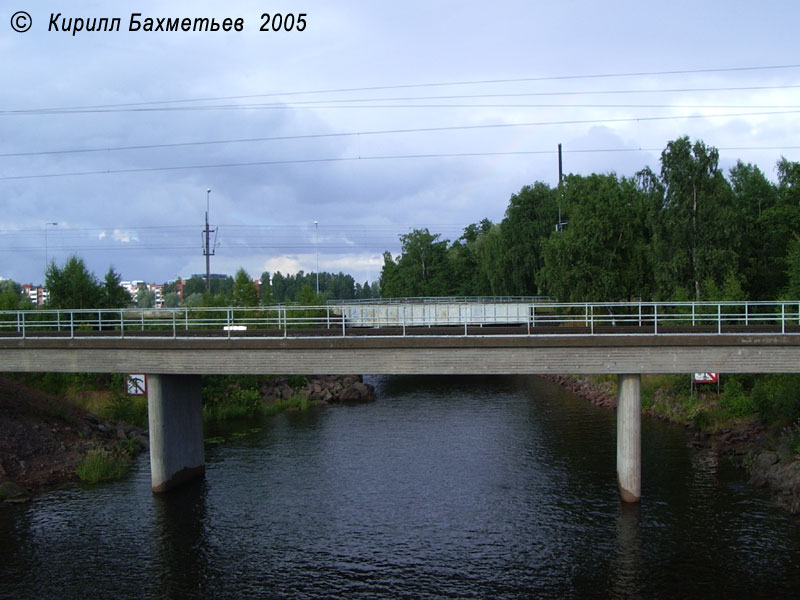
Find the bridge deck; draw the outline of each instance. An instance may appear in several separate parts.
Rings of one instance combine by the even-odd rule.
[[[769,372],[796,372],[800,367],[800,335],[748,334],[571,335],[421,336],[379,336],[375,335],[299,337],[224,337],[222,332],[214,336],[170,338],[147,335],[121,338],[110,336],[99,337],[0,339],[0,371],[111,372],[132,372],[178,374],[322,374],[326,373],[417,374],[672,373],[703,371],[730,373]]]

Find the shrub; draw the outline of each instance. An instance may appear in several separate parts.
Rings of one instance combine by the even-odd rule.
[[[148,428],[148,417],[147,400],[145,396],[131,396],[121,392],[115,392],[109,399],[109,403],[106,412],[108,417],[116,420],[120,420],[132,425],[143,428]]]
[[[798,390],[800,386],[800,376],[792,374],[790,375],[776,375],[766,376],[758,380],[754,386],[752,394],[752,399],[754,406],[763,422],[774,427],[782,427],[792,424],[800,419],[800,406]]]
[[[755,403],[752,397],[745,394],[743,387],[739,379],[731,378],[726,381],[720,400],[720,404],[732,417],[743,417],[753,413],[757,410]]]

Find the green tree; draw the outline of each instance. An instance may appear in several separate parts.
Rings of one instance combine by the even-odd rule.
[[[645,197],[633,179],[619,178],[615,174],[583,176],[568,175],[563,186],[564,213],[569,219],[569,226],[548,238],[541,247],[543,264],[539,272],[540,288],[560,301],[572,302],[583,301],[626,300],[649,295],[651,267],[648,258],[648,240],[645,226],[646,216]]]
[[[729,184],[718,167],[718,150],[699,141],[692,144],[687,136],[668,143],[661,157],[661,178],[665,191],[661,213],[657,219],[659,244],[654,248],[656,275],[660,289],[666,291],[681,286],[692,289],[696,300],[703,298],[702,282],[709,277],[719,284],[727,272],[737,267],[741,230],[734,207],[733,193]]]
[[[322,300],[320,295],[317,295],[314,289],[309,283],[305,283],[298,294],[297,302],[302,306],[314,306],[322,304]]]
[[[128,306],[131,302],[131,297],[127,290],[120,285],[121,277],[111,265],[105,276],[102,288],[102,306],[105,308],[122,308]]]
[[[402,243],[401,254],[396,262],[392,258],[390,253],[384,252],[384,268],[382,272],[380,285],[385,297],[414,296],[436,296],[447,295],[451,292],[448,278],[447,241],[439,239],[441,234],[432,234],[425,227],[399,236]]]
[[[99,308],[103,302],[103,290],[94,274],[88,271],[82,259],[72,254],[60,269],[53,260],[49,265],[46,272],[46,286],[50,294],[48,306],[52,308],[65,309]]]
[[[8,311],[23,310],[33,308],[33,304],[27,295],[23,294],[21,286],[17,283],[11,280],[0,280],[0,310],[10,310]]]
[[[501,270],[503,279],[491,286],[493,293],[513,295],[535,295],[540,293],[537,281],[537,274],[543,265],[542,248],[545,241],[554,232],[558,218],[559,191],[542,182],[537,182],[532,186],[525,186],[517,193],[511,196],[504,218],[500,225],[500,238],[494,241],[494,248],[487,249],[492,253],[492,269],[498,276]]]
[[[164,307],[169,308],[177,308],[180,304],[180,297],[178,293],[174,291],[170,291],[164,295]]]
[[[786,255],[787,245],[797,224],[798,215],[790,215],[797,212],[797,206],[779,206],[778,201],[778,188],[768,180],[758,167],[738,161],[728,174],[734,196],[736,213],[742,230],[742,238],[738,269],[745,286],[746,297],[758,300],[765,300],[777,298],[785,284]]]
[[[156,295],[155,297],[155,292],[150,290],[143,286],[138,289],[136,297],[136,302],[139,308],[153,308],[155,305]]]
[[[241,307],[250,307],[258,305],[258,289],[249,274],[241,267],[235,274],[232,291],[233,299],[233,305]]]

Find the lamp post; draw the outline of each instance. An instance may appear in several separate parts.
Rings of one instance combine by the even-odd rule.
[[[319,295],[319,263],[318,240],[318,223],[315,219],[314,223],[315,227],[315,238],[316,260],[316,294]]]
[[[45,246],[45,280],[46,278],[46,273],[48,265],[48,256],[47,229],[48,225],[53,226],[57,226],[59,222],[47,222],[44,224]]]

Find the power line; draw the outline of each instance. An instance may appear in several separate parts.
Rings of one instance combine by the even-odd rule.
[[[145,106],[156,104],[171,104],[228,100],[236,100],[301,95],[333,94],[338,93],[440,87],[474,85],[488,85],[512,83],[613,78],[676,75],[740,72],[795,69],[800,68],[800,64],[789,64],[787,65],[776,65],[673,70],[571,75],[545,76],[535,77],[424,83],[327,89],[259,94],[152,101],[142,102],[36,109],[40,112]],[[20,113],[27,112],[31,109],[0,111],[0,114]]]
[[[278,160],[155,167],[143,167],[89,171],[7,176],[0,177],[0,181],[68,177],[76,176],[134,173],[257,166],[273,166],[295,164],[321,164],[326,163],[381,160],[446,158],[553,154],[555,150],[533,150],[529,151],[441,153],[337,157],[327,157],[300,159],[282,159]],[[787,111],[731,113],[711,115],[692,115],[649,117],[630,117],[614,119],[570,120],[441,127],[372,131],[357,133],[314,134],[305,136],[283,136],[273,139],[294,139],[326,137],[448,131],[457,130],[473,130],[539,126],[655,121],[685,119],[730,118],[748,116],[764,116],[796,114],[799,110]],[[770,147],[765,149],[794,149],[794,146]],[[753,147],[748,149],[761,149]]]
[[[800,85],[786,84],[788,85],[757,86],[713,87],[656,89],[599,90],[577,91],[558,91],[493,94],[472,94],[462,95],[373,98],[353,99],[332,99],[309,101],[295,101],[288,103],[208,105],[198,106],[131,108],[93,108],[35,109],[8,111],[0,111],[0,116],[53,115],[76,114],[103,114],[124,112],[135,113],[223,110],[242,110],[320,108],[397,108],[398,105],[364,105],[346,106],[345,103],[386,102],[399,102],[489,98],[502,98],[605,95],[640,94],[653,94],[731,91],[761,91],[799,88]],[[431,106],[409,105],[399,105],[404,108],[426,108]],[[323,106],[327,103],[334,106]]]
[[[249,143],[356,136],[397,134],[482,128],[509,127],[552,124],[577,123],[576,121],[492,124],[476,126],[454,126],[345,132],[302,134],[283,136],[271,136],[214,140],[201,140],[169,143],[98,147],[7,153],[0,153],[0,157],[15,157],[107,152],[116,151],[131,151],[198,146]],[[657,108],[762,108],[790,109],[785,111],[749,113],[746,115],[773,114],[783,114],[787,112],[797,112],[800,106],[794,105],[783,106],[767,105],[722,105],[718,106],[700,105],[563,105],[568,107]],[[645,117],[640,120],[651,120],[657,118],[689,118],[684,116]],[[537,107],[559,107],[562,105],[529,105]],[[488,105],[494,107],[512,107],[520,105]],[[590,123],[599,121],[579,121],[579,123]]]

